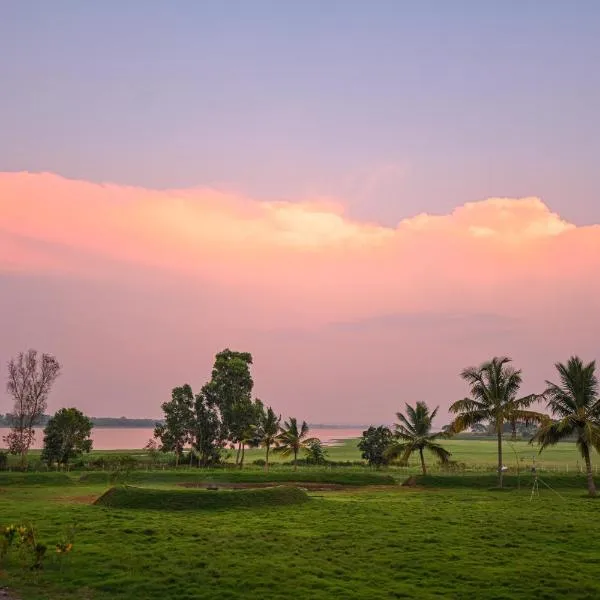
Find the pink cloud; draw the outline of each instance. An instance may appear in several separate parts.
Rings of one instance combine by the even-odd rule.
[[[77,385],[94,382],[102,388],[87,400],[97,413],[157,414],[158,403],[178,380],[208,377],[211,355],[225,345],[240,345],[256,354],[258,391],[285,412],[304,411],[309,418],[360,422],[390,418],[402,401],[423,399],[446,406],[463,389],[456,375],[460,368],[494,353],[511,353],[533,372],[533,387],[551,374],[552,360],[564,359],[570,353],[591,351],[600,325],[586,314],[596,304],[600,285],[591,275],[600,267],[600,227],[575,227],[550,210],[539,198],[491,199],[466,203],[447,215],[416,215],[391,228],[349,219],[340,203],[313,197],[301,202],[266,202],[209,189],[157,191],[69,180],[52,174],[0,173],[0,282],[7,298],[19,296],[30,321],[17,322],[5,311],[0,318],[9,334],[0,343],[0,352],[6,358],[23,347],[44,343],[61,346],[72,367],[60,383],[70,395]],[[53,305],[61,323],[60,344],[40,309],[46,288],[54,290]],[[111,366],[115,382],[101,382],[102,360]],[[127,389],[132,405],[123,411],[118,389]],[[102,301],[89,288],[114,291]],[[37,285],[43,296],[29,295],[24,289]],[[86,302],[85,319],[72,315]],[[147,363],[162,362],[148,374]],[[377,396],[365,404],[365,393]],[[186,376],[184,366],[195,370]]]

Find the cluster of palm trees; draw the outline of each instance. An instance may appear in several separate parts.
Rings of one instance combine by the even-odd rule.
[[[289,421],[284,421],[283,426],[280,424],[281,418],[276,416],[273,410],[269,408],[262,423],[256,433],[256,439],[265,449],[265,470],[268,471],[269,465],[269,458],[271,449],[285,457],[293,455],[294,459],[294,470],[297,470],[297,462],[298,454],[303,450],[309,450],[316,444],[320,445],[320,441],[316,438],[308,437],[309,428],[306,422],[303,420],[300,426],[296,418],[290,418]]]
[[[398,413],[399,422],[396,426],[396,441],[390,447],[387,455],[407,460],[413,452],[419,451],[423,473],[427,473],[422,450],[429,450],[444,463],[449,461],[450,454],[438,443],[439,439],[465,430],[482,422],[491,422],[496,430],[498,450],[498,487],[503,486],[503,432],[505,423],[509,423],[514,433],[518,422],[539,424],[539,429],[529,442],[539,444],[540,452],[547,447],[567,438],[573,438],[586,466],[588,491],[590,496],[596,495],[591,459],[592,448],[600,453],[600,399],[594,361],[586,364],[577,356],[572,356],[566,364],[556,363],[560,383],[547,382],[544,393],[519,397],[522,380],[522,371],[514,368],[508,357],[496,357],[478,366],[465,369],[460,376],[469,384],[470,396],[453,403],[448,410],[456,416],[447,432],[433,434],[430,427],[438,409],[431,412],[425,404],[419,401],[415,408],[407,405],[407,416]],[[531,406],[538,401],[544,401],[551,415],[531,410]]]

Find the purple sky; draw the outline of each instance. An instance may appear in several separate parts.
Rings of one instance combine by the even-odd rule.
[[[598,291],[588,272],[597,272],[600,172],[596,164],[600,149],[600,35],[600,4],[594,1],[327,2],[101,2],[7,0],[0,4],[0,251],[0,362],[30,346],[55,353],[66,365],[51,408],[73,403],[96,415],[156,416],[171,387],[188,381],[198,387],[209,376],[212,356],[226,345],[255,353],[257,392],[282,412],[313,420],[347,422],[389,421],[405,401],[446,405],[466,392],[457,375],[462,367],[506,352],[526,369],[527,386],[538,389],[552,373],[552,363],[576,352],[593,359],[600,327],[594,309]],[[473,211],[459,207],[490,198],[542,198],[509,205],[480,202]],[[423,226],[408,220],[421,213],[442,215]],[[481,247],[481,230],[493,231],[494,246]],[[56,173],[21,179],[15,172]],[[8,399],[0,396],[0,413],[10,409]]]

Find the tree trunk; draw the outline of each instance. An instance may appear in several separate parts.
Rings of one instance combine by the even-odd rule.
[[[423,475],[427,475],[426,466],[423,453],[423,449],[421,448],[420,447],[419,452],[422,470]]]
[[[177,447],[175,450],[176,458],[175,462],[175,466],[177,469],[179,462],[179,450]]]
[[[245,454],[245,445],[246,444],[242,443],[242,449],[240,462],[239,467],[241,470],[243,467],[244,460]]]
[[[516,422],[512,422],[514,423],[511,423],[511,441],[516,441],[517,439],[517,433],[516,426]]]
[[[236,456],[236,463],[235,461],[236,467],[239,463],[241,448],[241,442],[239,442]]]
[[[497,435],[498,457],[498,487],[501,488],[503,487],[503,469],[502,471],[503,466],[502,445],[502,426],[500,423],[498,426]]]
[[[590,497],[596,497],[596,489],[593,477],[592,465],[590,455],[589,448],[586,444],[582,446],[582,453],[583,453],[586,465],[587,478],[588,490]]]
[[[270,445],[266,445],[266,455],[265,468],[265,472],[268,472],[269,468],[269,457]]]
[[[298,470],[297,469],[297,449],[294,449],[294,471]]]

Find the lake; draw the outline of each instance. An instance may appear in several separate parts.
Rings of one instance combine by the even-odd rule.
[[[92,432],[93,446],[94,450],[123,450],[142,449],[153,436],[153,430],[149,428],[94,428]],[[311,428],[309,433],[310,437],[316,437],[326,444],[333,444],[336,440],[340,440],[360,437],[364,428]],[[41,449],[43,442],[43,429],[36,429],[36,434],[33,449]],[[0,448],[4,447],[3,437],[9,432],[9,428],[0,428]]]

